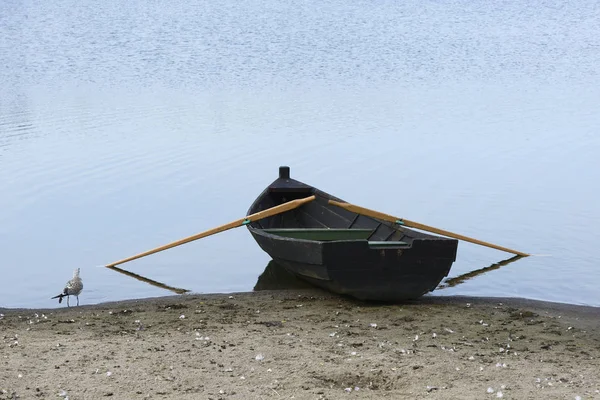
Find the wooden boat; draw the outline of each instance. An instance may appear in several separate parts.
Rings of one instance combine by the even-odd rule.
[[[279,178],[266,187],[249,208],[249,215],[289,201],[315,195],[316,199],[286,212],[248,223],[247,227],[258,244],[271,258],[301,279],[332,292],[364,300],[385,301],[398,301],[414,299],[434,290],[443,278],[447,276],[456,257],[458,240],[427,234],[391,223],[355,213],[328,203],[329,200],[344,201],[307,184],[290,178],[290,168],[284,166],[279,168]]]

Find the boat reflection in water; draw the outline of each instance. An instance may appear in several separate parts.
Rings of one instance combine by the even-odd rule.
[[[269,290],[282,290],[316,288],[315,286],[298,278],[292,273],[272,259],[268,264],[263,272],[258,278],[257,282],[253,289],[254,291]],[[507,259],[503,260],[486,267],[457,276],[446,280],[435,289],[438,290],[456,286],[476,277],[491,271],[496,270],[525,257],[517,255]]]
[[[298,278],[293,274],[275,261],[271,260],[267,265],[265,269],[259,277],[254,287],[253,291],[270,290],[280,290],[316,288],[315,286]]]
[[[436,288],[436,290],[444,289],[449,287],[453,287],[463,283],[466,281],[488,272],[495,270],[512,263],[524,257],[525,256],[517,255],[512,257],[493,264],[489,266],[460,275],[456,277],[446,279],[445,281]]]

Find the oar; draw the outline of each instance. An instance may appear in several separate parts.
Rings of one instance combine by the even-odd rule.
[[[313,194],[312,196],[287,202],[282,204],[247,216],[238,220],[232,222],[206,231],[156,248],[104,266],[109,268],[121,264],[149,255],[178,246],[187,243],[227,230],[245,225],[251,222],[275,215],[287,211],[294,209],[302,205],[315,199],[316,198]]]
[[[362,207],[346,203],[338,202],[330,199],[328,203],[348,210],[352,212],[395,223],[406,226],[439,234],[440,235],[462,240],[484,246],[500,250],[519,255],[524,257],[529,256],[529,254],[507,248],[482,241],[462,235],[454,233],[405,219],[400,218]]]

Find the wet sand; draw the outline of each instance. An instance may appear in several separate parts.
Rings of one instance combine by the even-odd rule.
[[[337,399],[341,398],[488,399],[600,399],[600,309],[516,299],[494,299],[427,296],[418,301],[404,304],[371,304],[340,297],[315,289],[295,289],[232,294],[184,295],[56,309],[0,310],[1,361],[0,376],[0,399],[66,398],[71,399]]]

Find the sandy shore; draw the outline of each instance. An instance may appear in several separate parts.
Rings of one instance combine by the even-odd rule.
[[[189,295],[47,310],[0,310],[1,352],[0,399],[68,398],[72,399],[338,399],[343,398],[488,399],[600,399],[600,309],[512,299],[486,299],[451,297],[426,297],[415,303],[394,305],[368,304],[339,297],[317,290],[298,290],[253,292],[230,295]]]

